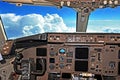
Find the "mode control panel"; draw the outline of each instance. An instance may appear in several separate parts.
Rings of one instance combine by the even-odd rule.
[[[71,43],[75,42],[78,43],[86,43],[84,44],[91,43],[120,43],[120,34],[110,33],[73,33],[75,34],[71,33],[55,33],[57,34],[53,33],[49,33],[48,36],[48,42],[52,42],[55,43],[60,42],[58,43],[65,42],[70,43],[71,41]]]

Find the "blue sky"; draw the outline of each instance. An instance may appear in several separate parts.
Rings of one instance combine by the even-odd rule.
[[[75,32],[76,28],[76,12],[75,10],[71,8],[64,7],[61,9],[56,8],[58,7],[42,6],[24,5],[20,7],[15,6],[17,5],[6,3],[0,2],[0,14],[2,17],[3,22],[7,33],[8,38],[13,38],[25,36],[41,33],[46,32]],[[115,33],[120,33],[120,28],[119,30],[120,24],[120,7],[116,7],[118,8],[113,8],[97,9],[90,14],[90,15],[87,32],[98,32]]]

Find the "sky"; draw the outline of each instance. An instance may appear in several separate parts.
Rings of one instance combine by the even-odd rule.
[[[14,38],[15,38],[32,35],[40,33],[49,32],[75,32],[76,30],[76,12],[74,9],[66,7],[59,9],[57,7],[53,6],[38,6],[28,5],[24,5],[20,7],[16,6],[15,4],[11,4],[4,2],[0,2],[0,15],[4,24],[5,30],[9,39]],[[120,33],[120,7],[116,7],[118,8],[113,8],[97,9],[90,14],[88,24],[87,32],[96,32],[103,33],[101,32],[108,33]]]

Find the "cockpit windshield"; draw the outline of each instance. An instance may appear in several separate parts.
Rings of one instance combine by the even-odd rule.
[[[0,15],[2,19],[4,26],[8,39],[18,38],[21,37],[37,34],[47,32],[76,32],[76,10],[75,10],[71,8],[64,7],[60,9],[54,6],[42,6],[24,5],[19,7],[15,5],[6,3],[0,2]],[[90,14],[87,30],[87,32],[97,32],[102,33],[100,32],[109,33],[120,33],[120,7],[115,7],[117,8],[112,9],[114,8],[97,9]]]

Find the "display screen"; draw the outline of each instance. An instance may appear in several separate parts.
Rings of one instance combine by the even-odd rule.
[[[39,56],[47,56],[47,49],[45,48],[36,48],[36,55]]]
[[[89,49],[87,48],[76,48],[75,51],[75,58],[78,59],[88,59],[88,57]]]
[[[88,61],[75,61],[75,71],[80,71],[87,72],[88,70]]]

